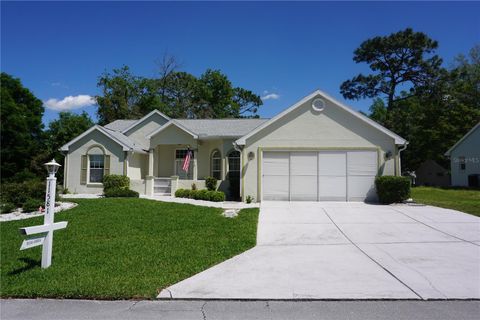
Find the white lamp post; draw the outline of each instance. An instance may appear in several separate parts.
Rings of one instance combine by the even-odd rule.
[[[24,240],[20,249],[22,250],[40,245],[42,245],[42,257],[41,268],[47,268],[51,265],[52,255],[53,235],[53,231],[64,228],[68,225],[66,221],[54,223],[54,214],[56,185],[56,179],[55,175],[61,165],[59,164],[53,159],[53,160],[45,164],[45,166],[49,174],[47,181],[45,203],[45,207],[44,224],[39,226],[35,226],[23,228],[20,229],[22,234],[27,235],[37,235]]]

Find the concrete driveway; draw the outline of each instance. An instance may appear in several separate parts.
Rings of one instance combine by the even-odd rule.
[[[428,206],[415,206],[399,205],[385,206],[356,203],[266,202],[261,204],[256,247],[166,289],[160,293],[159,298],[200,299],[464,299],[480,299],[480,219],[457,211]]]

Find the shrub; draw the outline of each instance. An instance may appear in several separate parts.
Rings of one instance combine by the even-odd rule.
[[[46,185],[44,181],[36,180],[31,180],[19,183],[1,183],[1,198],[3,203],[11,203],[18,207],[20,207],[29,199],[45,200]]]
[[[207,190],[211,191],[215,191],[217,188],[217,179],[213,177],[206,177],[205,179],[205,183]]]
[[[199,191],[200,190],[192,189],[189,194],[189,198],[197,200],[202,200],[198,197],[200,196]]]
[[[378,197],[380,203],[387,204],[398,202],[401,202],[408,199],[410,196],[410,179],[406,177],[392,176],[383,176],[375,178],[375,184]]]
[[[103,183],[104,191],[107,191],[111,189],[128,189],[130,185],[130,181],[129,177],[121,175],[105,175],[103,179]]]
[[[182,189],[177,189],[175,192],[175,197],[182,198],[189,197],[187,196],[186,196],[188,191],[190,190]]]
[[[22,208],[23,208],[23,212],[33,212],[38,211],[39,207],[42,206],[42,207],[44,206],[44,202],[40,200],[36,199],[27,199],[23,205]]]
[[[195,183],[192,183],[191,188],[192,192],[193,191],[197,190],[197,187]]]
[[[210,201],[217,202],[221,202],[225,201],[225,193],[221,191],[209,191],[210,195],[209,196]]]
[[[253,197],[249,195],[246,197],[246,203],[248,204],[252,203],[253,199]]]
[[[133,190],[121,188],[112,188],[105,191],[104,192],[104,196],[108,198],[115,197],[133,197],[137,198],[139,197],[139,193]]]
[[[177,189],[175,193],[175,197],[182,198],[189,198],[197,200],[201,200],[218,202],[225,201],[225,195],[223,192],[219,191],[210,191],[205,189],[199,190],[198,190]]]
[[[9,202],[0,204],[0,214],[9,213],[15,210],[16,208],[16,206],[12,203],[7,203]]]
[[[208,190],[206,189],[201,189],[203,190],[198,190],[197,193],[197,198],[201,200],[204,200],[209,201],[209,199]]]

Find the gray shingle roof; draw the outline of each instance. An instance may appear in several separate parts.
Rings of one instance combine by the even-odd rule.
[[[116,139],[130,148],[134,151],[141,152],[145,152],[145,150],[149,148],[145,146],[144,146],[130,138],[121,133],[121,132],[109,129],[105,127],[104,128],[106,132],[106,133]]]
[[[241,137],[267,121],[269,119],[175,119],[175,121],[197,135],[201,138],[222,137]]]
[[[138,121],[139,120],[116,120],[104,126],[104,128],[116,131],[120,131],[120,132],[124,130],[130,126],[134,123]]]

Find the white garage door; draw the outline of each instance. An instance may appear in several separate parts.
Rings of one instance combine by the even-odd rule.
[[[332,151],[310,152],[263,152],[262,194],[264,200],[316,201],[361,201],[374,197],[374,181],[377,171],[377,151]]]

